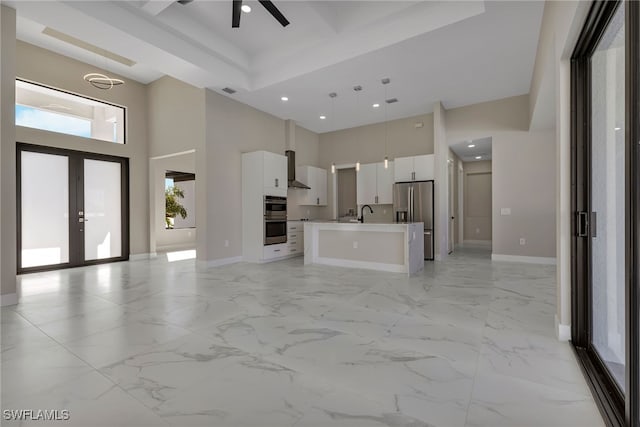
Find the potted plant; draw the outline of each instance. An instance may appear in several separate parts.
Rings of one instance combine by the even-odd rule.
[[[184,191],[177,187],[173,186],[165,189],[165,196],[166,228],[172,229],[174,226],[174,220],[177,215],[180,215],[184,220],[187,216],[187,212],[185,208],[181,205],[178,199],[184,198]]]

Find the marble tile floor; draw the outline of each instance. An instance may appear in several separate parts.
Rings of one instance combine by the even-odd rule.
[[[444,262],[428,263],[422,275],[411,278],[398,274],[321,266],[304,266],[301,258],[262,265],[241,263],[217,268],[201,268],[192,260],[170,263],[160,258],[21,276],[23,296],[19,305],[1,310],[1,409],[69,409],[70,420],[50,423],[57,426],[236,426],[241,427],[416,426],[600,426],[604,425],[568,343],[558,342],[554,335],[555,291],[554,267],[491,262],[488,249],[460,249]],[[48,425],[40,421],[19,423],[3,420],[1,425]]]

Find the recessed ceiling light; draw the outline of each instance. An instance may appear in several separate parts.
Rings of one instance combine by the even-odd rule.
[[[478,160],[482,158],[482,156],[476,156],[476,157],[474,158]]]
[[[621,130],[621,127],[615,127],[615,131],[617,131]]]
[[[472,148],[475,147],[475,144],[470,144],[469,143],[468,148]]]
[[[322,120],[325,120],[326,118],[326,116],[322,115],[318,117]]]
[[[281,99],[281,101],[285,102],[289,100],[289,98],[285,96],[282,96]]]
[[[378,103],[376,103],[371,106],[374,108],[379,108],[380,104]]]
[[[242,12],[246,13],[250,13],[251,11],[251,7],[248,5],[242,5],[241,8]]]

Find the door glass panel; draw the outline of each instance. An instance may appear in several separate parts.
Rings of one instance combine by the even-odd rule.
[[[21,268],[69,263],[69,158],[64,156],[22,151],[21,157]]]
[[[122,255],[121,229],[122,225],[121,196],[121,164],[117,162],[84,159],[84,217],[86,221],[84,225],[85,257],[86,261],[118,257]]]
[[[591,65],[592,81],[592,148],[591,182],[592,222],[592,344],[619,385],[624,391],[625,375],[625,134],[625,50],[624,7],[619,7],[592,57]]]

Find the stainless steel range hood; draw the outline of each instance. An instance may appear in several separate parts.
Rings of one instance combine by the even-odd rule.
[[[291,150],[286,150],[285,155],[287,156],[288,168],[288,187],[293,188],[310,189],[310,187],[300,182],[295,179],[295,172],[296,168],[295,161],[295,151]]]

